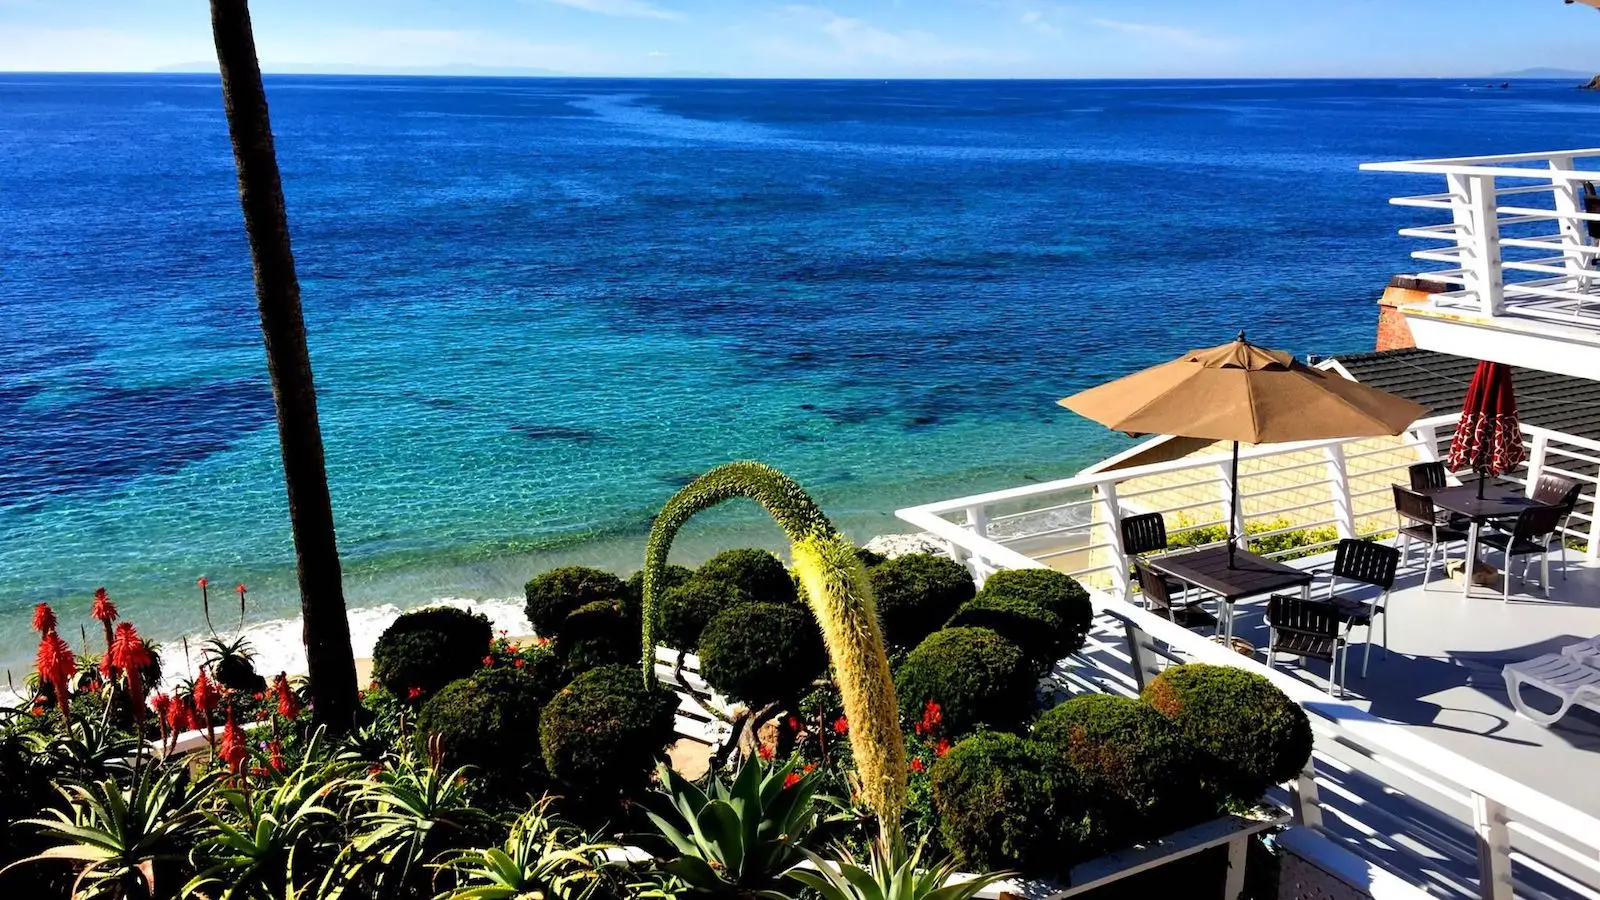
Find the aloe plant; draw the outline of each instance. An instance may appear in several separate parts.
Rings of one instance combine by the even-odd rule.
[[[39,854],[15,862],[0,873],[18,865],[43,861],[65,861],[78,866],[71,896],[76,900],[142,898],[171,895],[171,888],[157,882],[169,864],[183,860],[184,832],[196,816],[195,807],[209,785],[208,778],[192,782],[183,766],[147,768],[133,775],[126,788],[110,777],[102,781],[58,786],[70,811],[46,809],[47,818],[20,820],[39,828],[51,845]]]
[[[829,860],[803,849],[808,865],[797,866],[788,872],[788,877],[811,889],[823,900],[970,900],[985,888],[1014,874],[1010,872],[998,872],[972,876],[956,880],[955,864],[948,859],[924,866],[921,857],[924,845],[919,844],[915,851],[907,853],[902,842],[894,842],[888,847],[880,842],[872,844],[865,866],[852,856]]]
[[[551,898],[555,900],[588,900],[603,883],[603,870],[612,865],[604,855],[616,845],[588,840],[578,830],[553,816],[549,809],[553,798],[546,797],[514,821],[503,847],[463,851],[445,859],[434,867],[452,871],[460,881],[456,887],[438,894],[438,900],[512,900],[516,898]]]
[[[776,469],[754,462],[735,462],[712,469],[683,488],[664,506],[651,529],[643,572],[643,670],[646,681],[654,681],[655,605],[661,590],[671,544],[677,532],[696,513],[738,496],[756,501],[771,515],[790,540],[794,566],[821,629],[837,678],[850,727],[850,740],[858,771],[860,799],[878,815],[882,843],[896,835],[906,796],[906,758],[891,674],[868,576],[851,543],[838,533],[809,495],[797,483]]]
[[[800,850],[815,841],[819,821],[818,774],[797,772],[794,762],[770,768],[758,759],[747,760],[729,786],[713,773],[704,791],[663,764],[657,773],[671,808],[666,816],[646,811],[650,821],[681,855],[661,865],[666,872],[676,876],[695,894],[748,896],[773,886],[790,867],[801,860]]]

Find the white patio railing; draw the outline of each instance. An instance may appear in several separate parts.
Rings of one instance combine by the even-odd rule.
[[[1600,222],[1600,201],[1586,201],[1587,184],[1600,184],[1600,169],[1581,168],[1579,164],[1600,157],[1600,148],[1564,151],[1361,164],[1362,170],[1444,176],[1445,192],[1396,197],[1389,201],[1395,205],[1448,212],[1448,222],[1399,229],[1400,235],[1438,243],[1412,253],[1414,259],[1445,264],[1446,268],[1419,273],[1416,277],[1461,288],[1434,296],[1435,305],[1470,309],[1484,316],[1499,316],[1507,313],[1562,322],[1600,326],[1600,268],[1595,268],[1600,246],[1590,230]]]
[[[1127,602],[1129,562],[1120,547],[1120,518],[1132,508],[1190,517],[1172,533],[1226,523],[1219,513],[1229,488],[1227,458],[1217,455],[1121,469],[903,509],[897,517],[941,539],[980,581],[998,569],[1046,567],[1052,561],[1091,586],[1099,639],[1085,672],[1098,689],[1134,691],[1167,660],[1208,662],[1246,668],[1270,679],[1307,710],[1318,736],[1318,752],[1293,793],[1299,824],[1344,840],[1345,847],[1392,871],[1403,857],[1439,892],[1498,900],[1520,897],[1587,897],[1600,900],[1600,820],[1391,724]],[[1241,525],[1300,514],[1295,525],[1250,535],[1254,539],[1293,529],[1332,526],[1338,537],[1365,536],[1392,529],[1393,517],[1376,511],[1388,505],[1388,481],[1405,482],[1404,467],[1414,461],[1435,459],[1454,428],[1454,415],[1419,420],[1399,447],[1329,441],[1259,447],[1242,452],[1241,495],[1253,502]],[[1594,510],[1600,443],[1528,426],[1529,469],[1514,479],[1529,484],[1544,472],[1562,472],[1586,485],[1568,535],[1588,542],[1586,556],[1596,558],[1600,535]],[[1359,779],[1372,780],[1377,801],[1351,786]],[[1277,551],[1277,555],[1314,549],[1327,542]],[[1063,568],[1061,557],[1072,554],[1081,565]],[[1288,487],[1270,481],[1297,472]],[[1472,824],[1465,840],[1455,822]]]

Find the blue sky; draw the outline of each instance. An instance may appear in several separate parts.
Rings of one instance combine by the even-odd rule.
[[[531,70],[594,75],[706,74],[739,77],[1220,77],[1471,76],[1535,66],[1600,71],[1600,12],[1554,0],[821,0],[801,3],[761,0],[254,0],[260,58],[268,71],[418,72],[468,66],[484,71]],[[0,0],[0,70],[143,71],[213,60],[206,0]]]

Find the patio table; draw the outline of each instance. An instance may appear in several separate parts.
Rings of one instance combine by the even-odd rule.
[[[1475,481],[1463,485],[1432,489],[1421,492],[1428,495],[1436,508],[1457,515],[1470,521],[1463,577],[1463,597],[1470,597],[1480,527],[1491,520],[1516,517],[1525,509],[1539,505],[1519,490],[1498,485],[1483,487],[1483,498],[1478,498],[1478,486]]]
[[[1235,600],[1296,587],[1301,589],[1302,597],[1308,598],[1314,574],[1243,550],[1235,550],[1231,568],[1226,545],[1187,552],[1169,554],[1149,559],[1147,564],[1159,571],[1216,595],[1227,606],[1223,622],[1225,645],[1232,645]]]

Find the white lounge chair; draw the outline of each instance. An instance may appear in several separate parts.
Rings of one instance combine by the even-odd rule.
[[[1600,636],[1587,640],[1564,646],[1560,649],[1560,653],[1592,667],[1600,668]]]
[[[1600,712],[1600,668],[1587,664],[1579,658],[1562,654],[1548,654],[1524,662],[1507,665],[1503,673],[1512,705],[1518,714],[1543,727],[1548,727],[1559,721],[1575,704]],[[1527,705],[1520,694],[1523,686],[1534,687],[1557,697],[1561,703],[1554,713],[1543,713]]]

